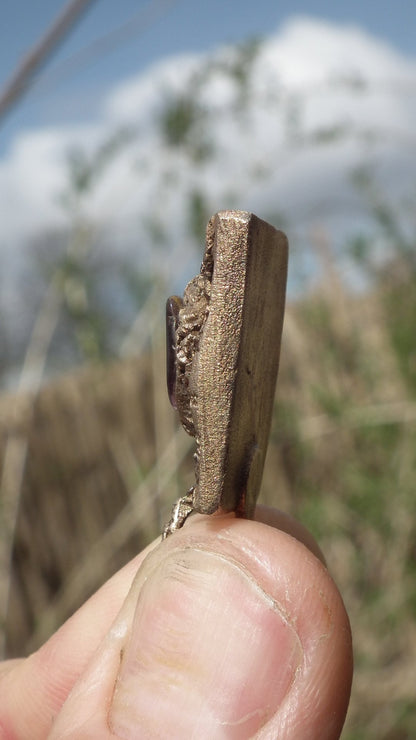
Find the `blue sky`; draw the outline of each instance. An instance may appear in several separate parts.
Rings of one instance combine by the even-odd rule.
[[[347,3],[335,3],[331,0],[313,0],[306,2],[259,0],[253,2],[214,0],[207,2],[192,0],[156,0],[139,3],[135,0],[96,0],[48,63],[35,86],[0,123],[0,157],[8,148],[18,131],[59,123],[91,120],[110,86],[147,67],[158,59],[179,53],[211,50],[222,44],[273,32],[289,17],[298,14],[359,26],[411,56],[415,53],[416,4],[406,0],[365,2],[358,0],[351,0]],[[0,85],[3,86],[28,48],[35,43],[57,14],[66,4],[66,0],[38,0],[35,4],[24,0],[14,0],[2,9],[3,24],[0,33]],[[93,59],[69,70],[62,66],[68,59],[79,59],[81,50],[130,20],[131,35],[127,35],[109,51],[93,53]],[[139,12],[145,13],[140,20]]]
[[[348,284],[358,284],[346,247],[354,238],[374,234],[375,225],[368,202],[355,186],[354,172],[365,167],[407,225],[414,213],[403,210],[402,203],[412,202],[415,184],[416,56],[416,3],[397,1],[391,14],[392,3],[314,2],[293,4],[263,0],[226,3],[214,0],[207,4],[191,0],[152,0],[148,3],[126,0],[97,0],[38,77],[36,84],[0,124],[0,291],[3,318],[12,327],[11,336],[23,335],[33,318],[32,306],[21,300],[21,286],[28,275],[39,243],[50,249],[60,246],[50,235],[70,230],[72,214],[61,195],[68,193],[68,152],[79,150],[91,159],[118,131],[137,131],[108,162],[81,200],[82,213],[96,235],[94,247],[99,258],[130,260],[149,275],[157,269],[163,282],[177,290],[196,272],[200,256],[189,228],[190,195],[198,193],[211,214],[223,208],[243,208],[287,230],[291,242],[292,286],[315,280],[311,267],[313,234],[322,234],[341,261]],[[36,43],[66,2],[15,0],[4,9],[0,38],[0,86],[8,79],[27,50]],[[205,117],[200,133],[212,147],[212,155],[197,167],[190,148],[169,146],[159,117],[170,101],[188,89],[196,70],[211,70],[195,94]],[[247,74],[250,99],[244,116],[236,103],[236,83],[223,60],[238,59],[238,51],[220,47],[254,37],[264,36]],[[105,52],[93,44],[123,25],[131,32]],[[163,246],[156,245],[151,224],[160,225]],[[85,48],[94,52],[87,63],[83,56]],[[377,249],[391,248],[378,238]]]

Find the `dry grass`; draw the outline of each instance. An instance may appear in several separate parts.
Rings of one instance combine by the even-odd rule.
[[[416,400],[393,344],[385,314],[385,297],[381,290],[374,297],[356,298],[347,295],[334,272],[323,288],[287,309],[277,401],[261,499],[292,512],[313,530],[322,547],[350,614],[354,638],[356,667],[351,706],[343,737],[347,739],[388,740],[410,738],[415,725],[416,647],[415,524]],[[74,609],[116,569],[158,533],[171,503],[192,478],[192,442],[182,430],[176,430],[174,416],[165,400],[162,340],[156,339],[147,356],[108,367],[91,368],[46,387],[34,396],[4,397],[1,402],[2,420],[0,443],[3,456],[3,512],[7,501],[10,521],[2,526],[13,535],[13,558],[6,629],[8,655],[23,654],[43,641]],[[3,565],[2,584],[6,594],[9,574]],[[15,527],[13,522],[17,500],[21,502]]]

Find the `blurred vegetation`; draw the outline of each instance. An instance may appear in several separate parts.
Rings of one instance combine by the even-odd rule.
[[[391,283],[391,272],[398,266],[394,259],[370,294],[361,297],[345,295],[337,284],[326,282],[318,292],[289,307],[271,449],[275,478],[270,472],[270,504],[277,499],[271,488],[277,477],[280,496],[284,490],[283,508],[288,509],[312,530],[320,543],[346,603],[352,626],[355,656],[355,674],[350,711],[343,738],[412,738],[416,721],[414,691],[416,672],[415,598],[416,594],[416,509],[415,486],[416,456],[416,403],[414,383],[409,368],[413,362],[414,346],[397,340],[398,323],[402,335],[414,334],[416,273],[402,269],[403,281]]]
[[[70,220],[69,232],[47,235],[33,246],[33,269],[37,276],[31,305],[37,306],[21,361],[21,377],[30,376],[32,389],[1,396],[0,446],[3,460],[1,486],[2,604],[8,603],[4,632],[6,654],[17,655],[35,648],[116,569],[158,533],[174,499],[186,490],[193,476],[192,440],[179,428],[165,397],[164,342],[160,306],[163,299],[152,290],[157,276],[97,249],[101,231],[86,215],[84,200],[100,182],[100,177],[135,135],[124,130],[88,156],[80,149],[68,153],[68,190],[60,196]],[[343,736],[347,740],[403,740],[414,737],[416,668],[416,484],[416,230],[402,229],[402,215],[377,188],[371,169],[364,167],[353,176],[375,224],[372,234],[359,234],[345,249],[367,279],[367,291],[356,294],[345,285],[339,265],[325,237],[325,223],[309,245],[321,269],[320,281],[287,306],[276,405],[261,500],[291,512],[309,527],[321,545],[351,617],[356,667],[351,706]],[[255,41],[195,73],[186,92],[168,100],[157,121],[165,146],[184,153],[200,167],[215,151],[207,123],[212,112],[198,97],[213,74],[225,74],[237,85],[233,104],[239,116],[250,109],[250,71],[259,48]],[[210,210],[210,197],[193,183],[183,206],[191,241],[200,242]],[[160,256],[170,239],[156,209],[139,226]],[[301,110],[294,97],[287,106],[288,137],[295,146],[302,139]],[[348,132],[335,127],[316,130],[315,139],[324,147]],[[63,378],[43,383],[54,369],[84,365]],[[380,243],[386,248],[380,260]]]

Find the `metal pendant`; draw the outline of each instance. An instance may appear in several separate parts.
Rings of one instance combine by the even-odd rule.
[[[182,526],[188,515],[193,511],[208,514],[233,511],[239,516],[252,517],[260,487],[270,428],[279,360],[285,301],[288,247],[286,235],[250,213],[241,211],[223,211],[214,216],[208,224],[205,252],[200,273],[188,283],[182,299],[175,295],[167,300],[167,379],[169,398],[178,411],[184,429],[196,439],[195,483],[185,496],[177,502],[163,534],[164,538]]]

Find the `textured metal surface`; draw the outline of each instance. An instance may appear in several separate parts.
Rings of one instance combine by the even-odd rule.
[[[176,373],[170,372],[170,384],[175,375],[175,389],[169,393],[174,397],[184,428],[196,438],[196,482],[193,488],[176,507],[175,522],[170,522],[165,531],[165,536],[180,527],[191,509],[190,496],[193,510],[207,514],[217,511],[234,511],[241,516],[252,517],[260,487],[269,434],[279,359],[285,300],[288,244],[284,234],[250,213],[239,211],[222,211],[208,223],[206,248],[200,275],[190,281],[184,293],[183,305],[177,315],[176,338]]]

